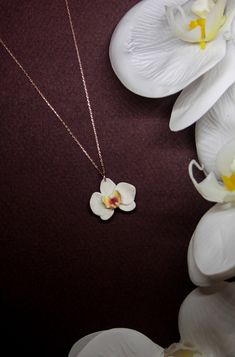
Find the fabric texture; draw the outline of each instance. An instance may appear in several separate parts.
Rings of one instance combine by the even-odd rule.
[[[0,47],[0,234],[0,286],[2,339],[11,353],[21,352],[25,356],[66,356],[74,342],[86,334],[115,327],[133,328],[146,335],[161,346],[167,346],[178,339],[177,318],[180,304],[193,287],[188,277],[186,257],[189,240],[201,216],[211,205],[196,192],[187,175],[189,159],[196,158],[193,127],[178,133],[170,132],[168,122],[177,95],[161,99],[147,99],[129,92],[117,79],[111,68],[108,55],[109,42],[116,25],[128,9],[135,4],[137,0],[69,0],[83,64],[108,177],[115,182],[130,182],[137,187],[136,210],[129,213],[118,212],[107,222],[103,222],[89,210],[89,200],[92,193],[99,190],[100,177],[3,48]],[[1,0],[0,35],[87,149],[93,158],[97,158],[95,145],[65,7],[64,0],[45,1]]]

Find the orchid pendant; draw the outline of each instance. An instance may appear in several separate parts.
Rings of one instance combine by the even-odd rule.
[[[122,182],[117,185],[110,179],[106,178],[101,181],[100,188],[100,192],[96,192],[92,194],[90,201],[90,207],[93,213],[99,216],[102,220],[106,220],[110,219],[113,215],[116,208],[118,208],[123,211],[129,212],[135,209],[136,205],[135,200],[136,190],[134,186],[128,183]]]

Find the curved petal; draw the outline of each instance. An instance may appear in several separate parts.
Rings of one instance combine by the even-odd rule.
[[[97,331],[99,332],[92,333],[86,336],[85,336],[79,340],[75,343],[74,344],[71,349],[69,353],[68,357],[77,357],[78,355],[91,340],[99,334],[103,332],[104,331]]]
[[[135,198],[136,193],[136,189],[135,186],[132,185],[124,182],[120,182],[116,187],[116,191],[120,192],[122,205],[128,205],[132,204]]]
[[[108,196],[112,194],[115,189],[116,185],[111,179],[107,178],[101,181],[100,188],[100,192],[105,196],[107,195]]]
[[[211,285],[212,282],[211,281],[208,277],[201,272],[196,264],[193,253],[193,243],[194,237],[193,235],[189,244],[187,258],[188,266],[188,270],[189,276],[191,280],[195,285],[202,286],[207,286]]]
[[[116,328],[110,330],[104,331],[100,333],[91,340],[77,355],[75,354],[71,355],[71,357],[91,357],[95,356],[110,357],[117,357],[121,356],[132,357],[132,356],[139,357],[164,357],[164,349],[154,343],[144,335],[136,331],[128,329],[120,328]]]
[[[127,205],[121,204],[119,207],[120,209],[124,211],[129,212],[135,209],[136,205],[136,204],[133,200],[133,202]]]
[[[189,165],[189,175],[195,187],[200,194],[207,200],[213,202],[223,203],[227,202],[231,202],[235,201],[235,191],[228,191],[223,184],[218,182],[216,177],[214,173],[212,172],[208,174],[204,180],[199,183],[196,181],[193,175],[193,166],[195,165],[198,169],[202,171],[204,169],[194,160],[192,160]]]
[[[94,193],[93,193],[90,199],[90,207],[93,213],[99,216],[104,216],[109,212],[109,208],[108,210],[103,203],[102,199],[103,197],[101,193],[97,192],[96,192]]]
[[[192,252],[195,264],[201,273],[202,274],[212,281],[221,281],[235,276],[235,241],[234,237],[235,227],[235,205],[230,204],[224,205],[218,204],[213,207],[203,216],[195,230],[193,241]]]
[[[191,125],[201,118],[218,100],[223,94],[235,81],[235,68],[234,64],[235,50],[235,45],[231,42],[230,42],[225,56],[220,63],[219,63],[209,71],[185,88],[179,96],[176,101],[173,108],[170,120],[170,129],[173,131],[179,131]]]
[[[179,329],[182,341],[186,343],[190,341],[191,344],[198,346],[198,350],[202,351],[204,357],[230,357],[235,356],[235,283],[225,283],[223,282],[207,288],[197,288],[187,297],[180,308],[179,317]]]
[[[175,37],[171,30],[167,21],[165,9],[166,5],[185,3],[185,1],[166,1],[146,0],[140,2],[129,11],[123,18],[118,25],[113,34],[110,46],[110,58],[113,69],[120,80],[128,89],[140,95],[148,97],[163,97],[177,92],[184,88],[203,74],[211,69],[224,57],[226,50],[225,40],[220,35],[214,40],[208,43],[203,51],[198,44],[190,44]]]
[[[196,134],[195,139],[197,148],[197,152],[199,160],[203,165],[207,173],[214,172],[219,178],[221,175],[216,166],[216,157],[218,153],[226,143],[230,142],[235,137],[235,85],[234,83],[223,95],[211,109],[197,122],[196,127]]]

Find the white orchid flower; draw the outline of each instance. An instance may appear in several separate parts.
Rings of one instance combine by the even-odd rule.
[[[206,286],[231,278],[235,277],[235,241],[234,237],[235,227],[235,205],[221,204],[216,204],[202,217],[197,226],[190,242],[188,250],[188,268],[191,281],[195,284],[201,286]]]
[[[170,128],[175,131],[185,128],[196,121],[213,106],[220,97],[235,81],[235,68],[234,64],[235,52],[234,40],[235,30],[233,23],[235,12],[235,0],[157,0],[143,0],[136,5],[123,17],[113,34],[110,46],[110,58],[113,69],[123,84],[132,91],[140,95],[154,98],[168,96],[184,89],[178,98],[174,106],[170,122]]]
[[[111,218],[114,213],[115,209],[118,208],[124,211],[128,212],[134,210],[136,206],[135,200],[136,191],[135,187],[132,185],[124,182],[120,182],[117,186],[111,179],[107,178],[101,181],[100,188],[100,192],[96,192],[92,194],[90,201],[90,207],[93,213],[99,216],[103,220],[107,220]]]
[[[87,336],[75,343],[70,352],[68,357],[134,357],[231,357],[235,356],[235,284],[223,282],[208,288],[197,288],[187,297],[181,306],[179,314],[179,330],[181,338],[181,342],[173,345],[165,349],[156,344],[144,335],[134,330],[129,329],[119,328],[99,332]]]
[[[207,200],[213,202],[223,203],[230,202],[235,202],[235,139],[234,139],[223,146],[221,150],[218,153],[216,159],[216,167],[221,179],[217,178],[214,172],[210,172],[202,182],[198,183],[194,177],[193,170],[194,166],[203,171],[204,167],[199,165],[195,160],[192,160],[189,165],[189,174],[192,181],[195,187],[200,194]]]

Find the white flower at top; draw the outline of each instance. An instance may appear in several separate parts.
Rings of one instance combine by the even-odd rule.
[[[235,52],[234,40],[235,30],[233,23],[235,12],[235,0],[187,0],[144,0],[132,8],[122,19],[113,34],[110,46],[110,58],[114,71],[125,86],[132,91],[145,97],[163,97],[177,92],[183,89],[174,106],[170,122],[171,129],[176,131],[184,128],[195,122],[211,108],[220,97],[235,81],[235,68],[234,64]]]
[[[90,207],[93,213],[99,216],[103,220],[107,220],[112,217],[116,208],[120,209],[127,212],[134,210],[136,206],[135,200],[136,191],[135,187],[132,185],[124,182],[120,182],[117,186],[111,179],[107,178],[101,181],[100,188],[100,192],[96,192],[92,194],[90,201]]]

